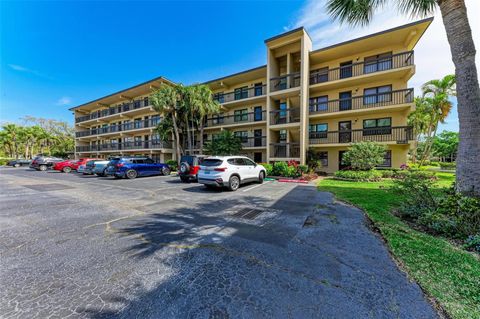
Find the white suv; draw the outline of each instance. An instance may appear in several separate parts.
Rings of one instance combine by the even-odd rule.
[[[208,187],[219,187],[226,186],[229,190],[234,191],[238,189],[241,184],[248,182],[254,181],[262,183],[266,175],[266,169],[261,165],[257,164],[247,157],[241,156],[222,156],[220,157],[209,157],[203,160],[198,173],[198,182]]]

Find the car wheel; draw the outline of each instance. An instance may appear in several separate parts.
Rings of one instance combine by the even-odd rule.
[[[65,167],[61,170],[65,173],[69,173],[73,170],[71,168],[67,166],[68,167]]]
[[[137,177],[138,175],[137,171],[136,171],[132,169],[130,171],[129,169],[126,173],[126,177],[129,179],[133,179]]]
[[[46,171],[47,170],[47,166],[45,165],[40,165],[39,168],[40,171]]]
[[[169,176],[171,172],[169,168],[167,167],[163,167],[162,170],[162,174],[165,176]]]
[[[15,163],[14,166],[15,167],[17,168],[21,166],[19,163]]]
[[[228,187],[229,190],[231,191],[235,191],[239,188],[240,184],[240,180],[238,176],[231,176],[229,180]]]
[[[258,182],[261,184],[264,182],[265,176],[265,172],[261,171],[259,174]]]

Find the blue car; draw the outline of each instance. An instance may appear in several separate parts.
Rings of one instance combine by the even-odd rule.
[[[171,170],[167,164],[157,163],[150,158],[146,157],[119,157],[117,158],[112,158],[108,164],[105,172],[107,176],[113,176],[116,178],[124,178],[133,179],[139,176],[167,175],[170,175]]]

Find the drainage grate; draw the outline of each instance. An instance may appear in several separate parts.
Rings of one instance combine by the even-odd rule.
[[[262,212],[263,214],[263,210],[248,208],[243,208],[241,209],[232,215],[234,217],[248,219],[252,220],[259,216]]]
[[[73,187],[66,185],[58,183],[51,183],[49,184],[43,184],[27,185],[23,185],[24,187],[32,189],[37,191],[44,192],[61,190],[72,189]]]

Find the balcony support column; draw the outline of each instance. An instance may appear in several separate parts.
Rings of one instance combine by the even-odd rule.
[[[309,142],[308,135],[308,126],[309,120],[308,119],[309,106],[309,53],[312,49],[312,43],[310,37],[306,34],[304,34],[301,39],[301,48],[300,55],[301,53],[300,76],[300,136],[299,140],[300,164],[305,165],[306,163],[306,158],[307,146]]]

